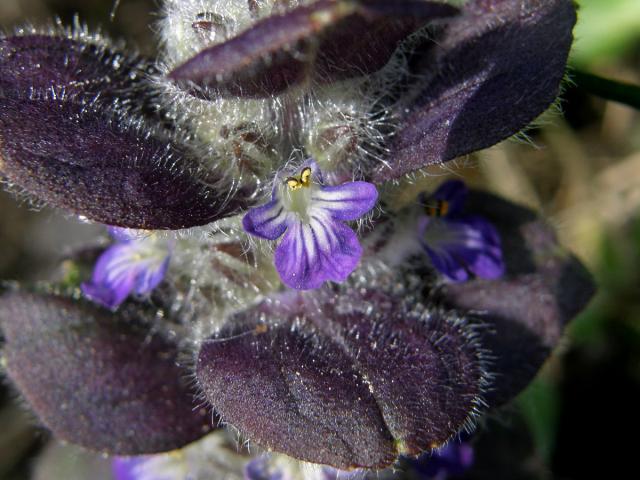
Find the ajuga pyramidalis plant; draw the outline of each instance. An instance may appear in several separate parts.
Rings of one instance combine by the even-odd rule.
[[[0,38],[0,172],[9,191],[108,227],[111,245],[74,252],[66,261],[76,272],[45,284],[7,286],[0,300],[4,363],[7,375],[40,420],[57,438],[117,457],[113,469],[118,478],[337,478],[400,475],[385,468],[425,460],[436,476],[440,465],[467,465],[471,458],[465,438],[480,416],[505,404],[529,383],[560,338],[566,324],[582,309],[594,292],[590,278],[579,262],[559,245],[551,227],[535,213],[487,193],[469,190],[462,181],[426,182],[421,170],[493,145],[520,132],[555,102],[563,78],[576,12],[570,0],[474,0],[450,3],[418,0],[164,0],[158,34],[161,41],[158,60],[145,59],[81,27],[23,28]],[[233,436],[249,443],[251,453],[228,447]]]

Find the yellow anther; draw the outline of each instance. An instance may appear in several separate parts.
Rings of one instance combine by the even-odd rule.
[[[287,184],[291,190],[296,190],[302,187],[303,184],[299,180],[294,177],[289,177],[285,180]]]
[[[426,205],[425,206],[425,212],[427,216],[435,217],[439,217],[446,216],[449,210],[449,202],[442,200],[435,200]]]
[[[310,167],[305,167],[302,171],[300,177],[301,182],[303,186],[308,187],[310,184],[312,171]]]
[[[305,187],[310,186],[311,182],[312,169],[309,167],[305,167],[300,173],[299,177],[290,177],[286,178],[285,182],[291,190],[297,190],[304,186]]]

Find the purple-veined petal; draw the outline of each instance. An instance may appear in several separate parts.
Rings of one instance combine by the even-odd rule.
[[[494,387],[487,392],[484,399],[493,408],[509,401],[527,386],[562,337],[564,328],[587,304],[595,290],[592,278],[580,262],[560,246],[553,229],[533,212],[492,195],[471,190],[467,204],[467,213],[487,219],[500,233],[506,273],[502,278],[494,280],[478,278],[462,283],[450,283],[443,286],[440,292],[447,306],[474,312],[485,327],[480,331],[482,343],[494,359],[492,369],[496,376]]]
[[[133,277],[128,277],[116,286],[109,286],[102,284],[98,284],[87,282],[82,283],[81,288],[82,292],[88,299],[109,309],[115,309],[125,301],[133,289],[133,285],[134,281]]]
[[[244,480],[287,480],[283,471],[277,468],[277,466],[271,464],[269,460],[269,455],[261,455],[261,456],[254,458],[245,465],[244,474]]]
[[[120,243],[126,242],[132,240],[140,239],[141,237],[140,230],[124,228],[120,227],[108,227],[108,232],[111,237],[115,240]]]
[[[196,479],[200,477],[191,477],[187,464],[183,460],[183,456],[181,451],[150,455],[126,457],[117,457],[113,459],[112,465],[112,469],[114,480],[187,480],[191,478]]]
[[[289,287],[300,290],[319,288],[325,281],[343,282],[358,265],[362,251],[356,234],[347,226],[338,221],[333,220],[329,216],[318,213],[312,217],[309,224],[298,222],[291,225],[275,252],[275,266],[283,282]]]
[[[358,181],[356,182],[349,182],[336,186],[323,187],[312,194],[313,208],[321,209],[329,212],[330,216],[336,220],[343,221],[349,221],[358,219],[370,211],[375,206],[378,196],[377,188],[373,184],[366,182]]]
[[[478,216],[471,216],[452,219],[420,217],[418,229],[420,240],[428,254],[435,269],[454,282],[462,282],[467,280],[472,273],[481,278],[494,279],[503,275],[505,270],[500,239],[496,230],[489,222]]]
[[[170,254],[168,245],[158,245],[153,240],[145,239],[131,240],[113,245],[103,252],[95,265],[91,281],[82,284],[82,291],[90,299],[108,308],[116,308],[132,293],[143,295],[153,290],[162,280],[168,267]]]
[[[150,260],[144,268],[141,268],[136,278],[136,282],[134,288],[134,292],[139,295],[143,295],[149,293],[159,285],[165,275],[170,261],[169,256],[166,256],[163,261],[160,262],[156,259]]]
[[[570,0],[468,0],[462,8],[463,14],[451,19],[442,38],[438,39],[434,48],[422,59],[420,73],[424,74],[414,87],[413,95],[407,95],[398,110],[403,118],[390,146],[389,165],[377,169],[371,177],[374,182],[379,183],[398,177],[427,165],[444,162],[476,150],[489,147],[519,132],[550,106],[558,94],[572,40],[572,29],[576,20],[575,4]]]
[[[274,240],[280,237],[285,231],[291,222],[290,213],[286,211],[279,199],[274,198],[269,202],[262,206],[250,209],[243,218],[242,222],[244,230],[248,233],[265,239]]]
[[[179,350],[176,340],[150,325],[149,312],[133,304],[115,314],[86,301],[54,295],[11,291],[0,296],[0,324],[5,340],[3,351],[7,374],[39,419],[58,438],[96,451],[118,455],[137,455],[170,451],[195,441],[210,431],[211,414],[205,410],[196,408],[195,392],[185,379],[189,373],[178,360]]]
[[[438,187],[438,189],[428,197],[430,199],[446,201],[448,204],[447,217],[455,216],[461,213],[461,212],[464,207],[468,193],[468,189],[464,182],[457,180],[448,180]]]
[[[93,301],[109,308],[117,308],[128,296],[132,292],[140,266],[135,257],[136,249],[127,244],[117,244],[108,248],[99,258],[94,269],[91,281],[83,283],[81,287],[84,294]]]

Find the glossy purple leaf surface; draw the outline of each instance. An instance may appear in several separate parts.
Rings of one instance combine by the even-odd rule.
[[[572,29],[576,19],[575,5],[569,0],[470,0],[463,8],[463,14],[451,19],[443,35],[420,61],[416,73],[420,75],[411,95],[406,95],[397,110],[401,119],[397,132],[390,146],[389,165],[381,166],[372,175],[373,181],[382,182],[434,163],[441,163],[477,150],[491,146],[519,132],[549,107],[558,94],[572,40]]]
[[[201,171],[193,154],[168,139],[166,134],[151,117],[141,118],[147,102],[143,63],[111,51],[104,46],[66,38],[38,35],[0,38],[0,175],[16,190],[28,194],[37,200],[105,224],[140,229],[177,229],[201,225],[236,212],[244,202],[234,199],[235,190],[220,182],[220,175]],[[124,111],[136,114],[135,118],[123,119]]]
[[[0,97],[0,172],[8,181],[39,200],[51,205],[105,224],[138,229],[179,229],[205,224],[238,211],[243,202],[235,197],[229,186],[220,186],[218,174],[198,172],[193,155],[176,144],[115,120],[98,106],[88,106],[70,101],[57,101],[49,98],[37,99]]]
[[[135,455],[168,451],[181,447],[203,436],[211,428],[211,414],[196,407],[193,391],[187,379],[187,371],[177,363],[178,349],[173,342],[144,324],[142,313],[133,309],[114,314],[86,303],[50,294],[38,294],[11,290],[0,297],[0,324],[5,340],[3,351],[7,374],[41,421],[59,438],[93,450],[121,455]]]

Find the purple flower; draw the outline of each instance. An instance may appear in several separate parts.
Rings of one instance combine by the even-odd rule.
[[[366,478],[365,474],[360,470],[350,471],[346,471],[340,470],[330,467],[323,467],[321,471],[321,476],[320,480],[365,480]]]
[[[482,217],[475,215],[466,215],[463,210],[468,191],[463,182],[452,180],[444,183],[428,198],[422,198],[422,203],[426,214],[418,218],[418,233],[420,242],[427,253],[434,268],[452,282],[465,282],[472,274],[481,278],[494,279],[503,275],[505,269],[500,238],[494,226]]]
[[[292,289],[305,290],[318,288],[326,281],[343,282],[355,269],[363,252],[355,232],[343,222],[361,218],[375,206],[378,195],[375,185],[365,182],[347,182],[337,186],[323,186],[321,173],[316,163],[311,160],[304,163],[295,176],[284,176],[278,173],[272,192],[271,201],[259,207],[250,210],[243,218],[243,227],[248,234],[271,240],[284,236],[275,252],[275,266],[283,282]]]
[[[459,476],[465,473],[474,463],[474,451],[472,446],[469,442],[462,440],[454,440],[445,445],[442,449],[425,454],[416,460],[410,462],[415,469],[417,474],[416,478],[427,480],[444,480],[452,475]]]
[[[138,231],[111,227],[110,232],[116,243],[104,251],[95,265],[91,281],[83,283],[81,287],[84,294],[93,301],[111,309],[118,308],[130,294],[144,295],[152,291],[162,280],[167,270],[171,253],[171,247],[167,240],[158,239],[155,235],[146,233],[142,236]]]
[[[269,461],[270,459],[268,455],[264,455],[253,459],[245,465],[244,472],[244,480],[286,480],[286,477],[283,471]]]
[[[146,462],[152,456],[137,456],[135,457],[115,457],[112,462],[112,469],[114,480],[139,480],[140,475],[140,471],[144,466]]]
[[[172,453],[154,455],[148,455],[128,457],[115,457],[112,462],[112,471],[114,480],[184,480],[192,478],[184,461],[183,449]]]

